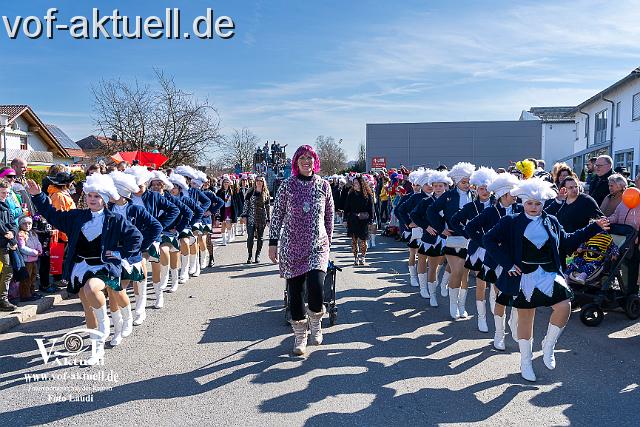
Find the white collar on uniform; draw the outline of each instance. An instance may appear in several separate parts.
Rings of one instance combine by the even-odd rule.
[[[83,233],[88,241],[92,241],[96,238],[102,234],[102,230],[104,222],[104,209],[96,212],[91,212],[92,216],[91,220],[84,224],[81,228],[82,233]]]
[[[546,243],[549,238],[548,233],[543,224],[542,215],[534,217],[529,215],[525,213],[526,217],[532,221],[525,227],[524,236],[539,249]]]

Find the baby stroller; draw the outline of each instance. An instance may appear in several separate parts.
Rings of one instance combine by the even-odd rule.
[[[640,318],[640,298],[637,293],[638,267],[638,249],[635,243],[637,232],[633,227],[621,224],[611,224],[610,234],[614,242],[619,248],[619,257],[615,259],[607,258],[601,267],[587,278],[584,284],[578,283],[568,277],[567,282],[575,293],[575,298],[581,306],[580,320],[587,326],[598,326],[604,319],[604,311],[621,307],[629,318],[633,320]]]
[[[336,295],[336,280],[337,272],[343,270],[332,262],[334,261],[330,261],[327,270],[323,286],[324,305],[327,309],[327,313],[329,314],[329,322],[330,326],[335,325],[337,316]],[[291,319],[291,315],[288,302],[288,287],[285,285],[284,297],[285,321],[288,325]],[[306,299],[306,288],[305,290],[305,301]]]

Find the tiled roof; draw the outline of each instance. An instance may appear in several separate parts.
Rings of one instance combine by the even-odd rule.
[[[58,127],[52,124],[44,124],[49,130],[56,138],[61,145],[66,149],[71,149],[80,150],[80,147],[63,131]]]
[[[91,135],[75,142],[77,145],[84,150],[90,150],[101,149],[107,146],[111,146],[117,143],[109,138],[101,136]]]
[[[0,105],[0,114],[5,114],[9,115],[9,122],[13,121],[16,117],[22,113],[25,109],[29,108],[28,105]]]
[[[575,107],[571,106],[561,106],[559,107],[531,107],[528,112],[538,117],[542,120],[547,122],[554,121],[573,121],[573,117],[566,116],[573,111]]]

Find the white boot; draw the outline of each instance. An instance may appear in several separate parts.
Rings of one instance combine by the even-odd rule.
[[[189,256],[187,255],[181,255],[180,260],[181,258],[181,263],[179,279],[180,284],[183,284],[187,282],[189,278]]]
[[[498,350],[504,351],[506,347],[505,344],[505,316],[500,316],[494,315],[495,331],[493,346]]]
[[[512,337],[513,337],[514,341],[518,342],[519,341],[518,336],[518,313],[517,309],[513,308],[512,308],[510,313],[510,317],[508,322]]]
[[[222,244],[223,246],[227,246],[227,241],[228,241],[227,237],[227,233],[225,232],[223,233],[222,234]]]
[[[154,306],[157,310],[163,308],[164,304],[164,298],[160,283],[154,283],[153,286],[155,291],[156,299]]]
[[[145,280],[133,284],[138,286],[138,294],[136,296],[135,318],[133,324],[137,326],[142,324],[146,318],[147,287],[146,278]]]
[[[123,321],[122,316],[120,310],[112,312],[112,316],[114,327],[114,333],[112,338],[110,342],[111,346],[118,346],[121,342],[123,337],[122,336]]]
[[[310,334],[309,333],[308,344],[311,345],[319,345],[323,342],[322,325],[322,318],[326,313],[326,309],[323,303],[322,311],[317,313],[307,310]]]
[[[195,274],[197,271],[197,258],[198,258],[197,254],[196,254],[191,255],[190,253],[189,258],[189,275],[194,276],[195,278]]]
[[[106,303],[97,309],[93,307],[93,310],[97,320],[97,330],[102,333],[102,337],[100,337],[100,341],[104,344],[109,336],[110,334],[110,322],[107,309]]]
[[[92,344],[92,355],[86,362],[88,366],[93,366],[99,363],[104,357],[105,352],[104,349],[104,342],[98,335],[94,333],[90,333],[90,338],[95,341],[95,352],[93,352],[94,348]]]
[[[371,246],[369,247],[374,248],[376,247],[376,244],[375,239],[376,241],[376,236],[375,234],[371,234],[370,238],[371,240]]]
[[[532,351],[533,339],[527,340],[521,338],[518,342],[520,350],[521,358],[521,375],[526,381],[536,382],[536,376],[532,364],[532,360],[533,356]]]
[[[489,300],[491,313],[495,315],[495,307],[497,295],[496,291],[496,287],[494,284],[490,284],[490,295]]]
[[[199,252],[200,256],[200,268],[201,270],[207,267],[208,265],[208,251],[206,248],[204,251],[201,251]]]
[[[169,290],[169,292],[173,293],[177,291],[179,287],[180,283],[179,278],[179,270],[177,269],[172,269],[171,271],[170,269],[171,283],[171,287]]]
[[[297,321],[290,321],[294,332],[294,344],[293,353],[296,355],[303,355],[306,353],[307,339],[307,335],[308,319]]]
[[[460,288],[458,296],[458,315],[463,318],[464,318],[468,317],[468,313],[466,311],[466,297],[468,290],[466,289]]]
[[[427,277],[428,277],[427,273],[420,273],[422,274],[418,274],[418,278],[420,290],[420,293],[421,297],[426,299],[430,298],[430,295],[428,287],[428,281]]]
[[[124,338],[128,337],[132,333],[133,327],[133,320],[131,308],[131,304],[129,304],[125,307],[121,308],[120,313],[121,311],[123,321],[122,336]]]
[[[410,283],[412,287],[419,287],[419,283],[417,269],[417,265],[412,265],[414,266],[409,266],[410,278]]]
[[[447,296],[449,291],[448,286],[449,280],[451,273],[444,271],[442,279],[440,283],[441,289],[441,294],[442,298]]]
[[[193,274],[194,277],[199,277],[199,276],[201,272],[201,266],[199,253],[194,254],[196,269],[194,273]]]
[[[427,285],[429,291],[430,297],[430,306],[433,307],[438,307],[437,294],[437,289],[438,283],[436,282],[428,282]]]
[[[555,369],[556,365],[555,356],[554,357],[555,346],[559,337],[564,329],[549,323],[547,333],[545,337],[542,342],[543,358],[544,363],[547,368],[551,370]]]
[[[485,301],[476,301],[477,311],[477,316],[478,328],[480,332],[486,333],[489,331],[486,319],[486,305]]]
[[[168,276],[169,270],[169,266],[167,265],[161,265],[160,278],[161,289],[162,291],[166,290],[169,282],[169,274]]]
[[[451,317],[455,320],[455,319],[459,318],[458,307],[458,297],[460,290],[460,288],[452,288],[448,290],[448,292],[450,309],[450,313]]]

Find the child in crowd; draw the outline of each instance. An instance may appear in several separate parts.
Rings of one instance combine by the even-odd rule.
[[[19,221],[19,230],[17,240],[19,249],[24,259],[27,273],[27,277],[20,282],[20,302],[33,301],[39,298],[35,293],[35,284],[38,267],[38,258],[44,252],[40,241],[36,233],[32,230],[33,224],[32,218],[28,216],[22,216]]]
[[[565,271],[565,277],[569,278],[578,283],[584,284],[587,278],[603,265],[606,258],[610,257],[614,259],[619,256],[619,250],[612,238],[608,233],[602,232],[593,237],[586,242],[580,245],[576,251],[577,255]]]

